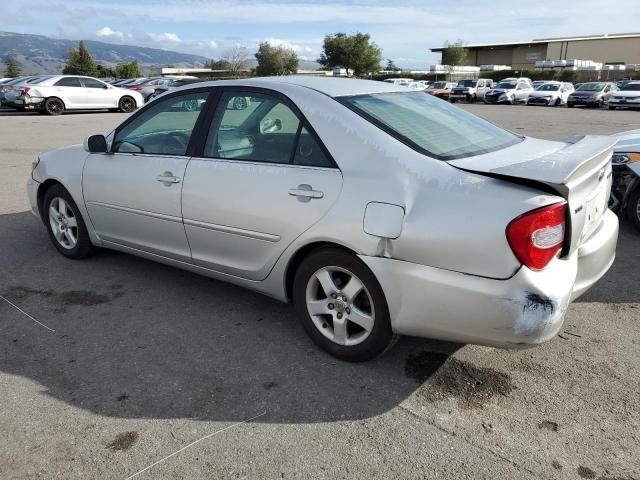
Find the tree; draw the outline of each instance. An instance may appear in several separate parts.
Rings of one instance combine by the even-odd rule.
[[[296,73],[298,68],[299,61],[297,55],[292,49],[281,46],[273,46],[267,42],[262,42],[259,46],[258,52],[254,55],[258,63],[256,70],[256,74],[260,76],[286,75]]]
[[[442,53],[442,64],[448,66],[449,75],[450,77],[454,69],[453,67],[463,65],[466,63],[468,56],[468,49],[464,48],[462,39],[455,42],[446,41]]]
[[[5,75],[7,77],[15,78],[20,76],[22,71],[21,67],[16,58],[15,55],[8,55],[5,62],[6,66]]]
[[[122,63],[117,65],[115,71],[115,76],[118,78],[133,78],[140,77],[141,75],[138,62],[139,61],[135,60],[129,63]]]
[[[246,47],[236,44],[233,48],[227,51],[223,56],[220,61],[225,62],[228,67],[227,69],[234,73],[234,74],[245,67],[248,56],[248,52]]]
[[[381,57],[381,49],[373,42],[371,42],[369,34],[357,33],[353,35],[348,35],[344,33],[337,33],[332,35],[327,35],[324,39],[323,50],[318,61],[322,66],[331,68],[340,67],[345,68],[348,74],[352,71],[356,76],[360,76],[380,70]]]
[[[393,71],[393,72],[402,70],[397,67],[392,59],[387,59],[387,64],[385,68],[386,71]]]
[[[68,74],[94,76],[96,74],[97,68],[95,61],[86,47],[83,41],[80,40],[78,49],[69,50],[67,62],[63,70],[63,74]]]
[[[109,78],[114,77],[116,76],[115,71],[114,69],[107,67],[104,66],[100,64],[97,64],[96,69],[96,76],[99,78]]]
[[[213,59],[206,63],[205,64],[205,68],[208,68],[212,70],[231,70],[231,65],[228,61],[224,59],[214,60]]]

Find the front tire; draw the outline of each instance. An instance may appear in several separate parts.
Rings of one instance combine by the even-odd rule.
[[[65,108],[64,102],[61,99],[54,97],[48,98],[45,102],[44,106],[44,110],[48,115],[55,116],[60,115],[64,112]]]
[[[314,342],[327,352],[343,360],[354,362],[366,361],[382,354],[392,343],[394,336],[392,331],[388,307],[382,288],[373,274],[362,261],[354,255],[335,248],[326,248],[314,252],[304,259],[295,275],[293,287],[293,297],[296,313],[304,328]]]
[[[640,232],[640,188],[636,188],[635,192],[632,192],[627,201],[626,211],[628,219],[638,232]]]
[[[129,113],[133,112],[136,108],[136,103],[134,99],[132,97],[128,96],[124,96],[120,98],[118,105],[118,110],[123,113]]]
[[[84,221],[76,204],[66,189],[57,183],[47,190],[44,197],[42,215],[51,241],[60,254],[68,258],[75,259],[85,258],[93,254],[95,249],[90,240]]]

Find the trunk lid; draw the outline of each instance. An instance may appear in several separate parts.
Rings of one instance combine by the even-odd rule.
[[[529,138],[514,146],[489,154],[448,161],[452,166],[467,171],[553,191],[567,200],[567,235],[563,255],[573,253],[597,229],[607,208],[612,181],[611,166],[612,147],[618,139],[611,136],[585,136],[573,140],[569,143],[548,141]]]

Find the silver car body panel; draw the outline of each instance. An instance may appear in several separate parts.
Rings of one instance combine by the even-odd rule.
[[[380,280],[390,308],[393,328],[395,332],[502,346],[535,343],[549,339],[559,327],[568,302],[595,282],[613,262],[618,219],[603,212],[593,232],[577,241],[576,248],[538,273],[522,267],[511,251],[505,236],[506,224],[523,213],[562,200],[563,195],[493,177],[484,170],[515,168],[515,158],[541,159],[537,166],[546,169],[544,180],[572,182],[582,160],[591,166],[596,155],[609,156],[604,140],[588,138],[576,144],[527,139],[503,150],[453,162],[431,159],[405,145],[330,97],[378,92],[407,92],[403,87],[381,82],[293,77],[205,83],[182,87],[177,91],[229,85],[272,89],[288,97],[300,110],[338,164],[339,169],[279,165],[233,160],[113,154],[89,155],[79,146],[43,154],[28,188],[36,212],[38,182],[53,179],[63,184],[77,202],[95,244],[131,253],[247,287],[287,302],[287,281],[292,258],[306,247],[328,243],[341,246],[358,254]],[[303,184],[324,195],[303,202],[288,191],[300,189]],[[395,206],[394,213],[382,207],[379,219],[366,217],[366,210],[373,203]],[[181,182],[165,185],[155,178],[167,170]],[[560,163],[562,152],[575,164],[570,168]],[[398,227],[399,209],[405,212]],[[582,270],[582,257],[590,260]]]

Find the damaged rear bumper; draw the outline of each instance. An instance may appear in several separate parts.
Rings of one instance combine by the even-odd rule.
[[[543,271],[537,272],[522,267],[509,280],[490,279],[387,258],[362,256],[360,257],[374,273],[384,290],[390,312],[393,331],[398,334],[507,348],[540,344],[553,338],[562,327],[568,304],[583,293],[605,273],[613,262],[618,231],[617,217],[607,210],[601,227],[570,258],[553,260]]]

